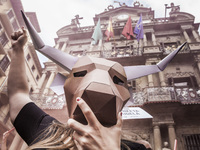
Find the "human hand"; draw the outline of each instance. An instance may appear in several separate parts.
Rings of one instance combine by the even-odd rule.
[[[12,47],[15,48],[17,47],[18,48],[22,49],[26,43],[27,41],[27,31],[23,28],[25,27],[20,28],[22,29],[22,31],[20,30],[16,32],[15,32],[11,35],[12,43]]]
[[[73,135],[73,138],[78,150],[120,150],[121,135],[122,117],[121,111],[118,115],[118,117],[117,124],[111,127],[105,127],[101,125],[92,111],[82,98],[77,98],[77,103],[80,108],[82,111],[88,123],[88,125],[84,125],[80,123],[73,119],[69,119],[68,122],[69,127],[73,129],[75,131]]]
[[[12,129],[3,133],[2,142],[3,143],[5,143],[7,139],[8,135],[9,137],[10,132],[11,132],[16,128],[12,128]]]

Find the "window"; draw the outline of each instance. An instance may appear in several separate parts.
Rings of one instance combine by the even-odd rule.
[[[32,69],[33,73],[35,69],[35,68],[34,64],[31,69]]]
[[[198,88],[198,85],[195,77],[193,76],[189,76],[191,77],[187,77],[175,78],[170,78],[169,77],[168,82],[170,86],[181,87],[187,87],[194,88]]]
[[[132,87],[132,88],[135,92],[136,88],[136,81],[134,80],[128,82],[128,87]]]
[[[5,55],[2,59],[1,61],[0,59],[0,65],[1,69],[5,72],[8,67],[10,63],[10,62],[7,56]]]
[[[185,148],[187,150],[199,150],[200,148],[200,134],[194,134],[190,135],[183,135],[184,142]]]
[[[13,18],[14,16],[13,12],[14,11],[10,10],[7,15],[8,15],[9,19]]]
[[[5,32],[1,34],[0,37],[0,43],[4,46],[8,43],[8,39],[5,33]]]
[[[14,31],[16,31],[20,28],[19,27],[17,23],[16,19],[14,19],[14,22],[13,20],[12,24]]]
[[[28,62],[31,58],[31,57],[28,53],[26,57],[26,58]]]

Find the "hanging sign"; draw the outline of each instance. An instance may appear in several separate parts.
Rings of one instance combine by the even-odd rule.
[[[122,111],[122,119],[142,119],[153,118],[151,115],[139,107],[124,107]]]

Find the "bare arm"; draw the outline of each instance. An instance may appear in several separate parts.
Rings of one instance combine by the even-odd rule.
[[[13,41],[12,42],[12,49],[11,62],[10,69],[8,77],[8,93],[10,108],[10,117],[12,122],[14,121],[17,115],[24,105],[32,101],[30,100],[29,95],[29,90],[26,73],[25,64],[24,52],[23,48],[27,41],[27,34],[25,29],[23,28],[22,27],[22,31],[15,32],[11,37]]]
[[[88,123],[88,125],[84,125],[78,122],[73,119],[68,119],[68,124],[70,128],[74,129],[73,139],[78,149],[79,150],[120,150],[121,137],[122,117],[120,112],[118,116],[117,124],[111,127],[105,127],[101,125],[92,111],[82,98],[77,98],[77,103],[78,105],[81,109]]]

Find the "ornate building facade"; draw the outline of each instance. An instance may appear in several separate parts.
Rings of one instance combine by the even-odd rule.
[[[11,48],[11,35],[13,32],[18,30],[22,26],[24,26],[22,20],[20,20],[21,14],[20,10],[24,10],[22,4],[20,0],[2,0],[4,1],[0,1],[0,141],[2,141],[2,135],[7,131],[13,128],[13,126],[10,121],[9,116],[9,108],[7,92],[7,79],[9,70],[10,62],[10,58],[9,51]],[[28,43],[25,47],[26,69],[27,73],[27,78],[29,83],[30,89],[30,93],[35,93],[39,91],[40,89],[40,80],[42,73],[42,68],[41,66],[37,55],[32,44],[29,41]],[[20,149],[20,146],[21,148],[23,142],[19,136],[15,131],[12,131],[8,137],[7,142],[7,147],[13,149]],[[30,13],[27,15],[32,16],[32,21],[36,21],[35,26],[38,30],[39,32],[39,24],[37,24],[37,19],[35,15],[35,13]]]
[[[78,20],[79,16],[72,20],[71,24],[64,27],[57,31],[58,36],[55,40],[57,48],[72,55],[79,56],[89,55],[95,57],[101,57],[118,62],[124,66],[137,65],[148,65],[155,64],[176,48],[187,40],[187,44],[183,49],[168,66],[163,72],[158,73],[133,80],[129,82],[129,86],[132,87],[133,94],[131,99],[128,103],[128,107],[141,107],[154,117],[151,119],[140,119],[124,120],[123,127],[122,138],[135,141],[142,139],[148,141],[152,146],[154,150],[161,150],[164,142],[169,142],[169,149],[174,149],[174,143],[177,138],[178,150],[191,150],[200,148],[200,104],[200,52],[199,23],[194,23],[195,16],[185,12],[181,12],[179,7],[171,5],[171,11],[169,17],[161,18],[155,18],[153,9],[144,6],[137,2],[132,6],[127,6],[123,4],[116,8],[111,5],[106,8],[104,12],[94,16],[94,26],[89,26],[81,27]],[[27,75],[30,85],[31,98],[42,108],[62,122],[66,122],[67,118],[65,115],[67,111],[66,109],[65,100],[63,95],[57,96],[50,88],[57,72],[59,72],[67,76],[69,74],[50,61],[45,63],[45,68],[41,71],[41,66],[30,42],[26,48]],[[6,83],[10,60],[7,50],[11,47],[9,36],[13,31],[19,29],[19,24],[22,25],[17,12],[17,0],[0,2],[0,14],[1,18],[0,27],[0,76],[1,93],[0,104],[0,126],[0,134],[12,128],[12,125],[9,120],[6,90]],[[141,13],[143,17],[144,37],[138,42],[136,38],[132,40],[128,40],[121,34],[129,16],[131,16],[133,28],[139,19]],[[105,36],[97,45],[91,45],[91,38],[95,27],[99,18],[101,18],[101,31],[105,33],[110,18],[112,18],[112,22],[114,33],[114,37],[107,41]],[[26,146],[20,138],[13,132],[10,136],[7,143],[8,147],[16,149],[22,149]],[[36,20],[35,22],[37,31],[40,30]],[[35,14],[29,13],[31,17]]]
[[[132,6],[121,5],[115,8],[111,5],[101,13],[94,16],[94,26],[79,27],[78,18],[73,19],[71,24],[64,27],[57,31],[58,38],[55,39],[56,44],[56,48],[72,55],[79,56],[89,55],[95,57],[101,57],[118,62],[124,66],[135,65],[150,65],[155,64],[186,41],[187,44],[163,72],[158,73],[130,81],[129,84],[133,91],[132,100],[128,102],[129,107],[134,107],[138,106],[142,108],[152,115],[153,119],[141,119],[125,120],[123,126],[123,132],[122,137],[131,140],[138,140],[142,139],[150,142],[154,150],[161,150],[164,142],[169,142],[169,149],[174,149],[175,138],[177,141],[177,149],[184,150],[200,148],[200,90],[200,40],[198,31],[199,27],[199,23],[194,23],[195,16],[186,12],[181,12],[179,7],[171,5],[171,11],[169,17],[161,18],[155,18],[153,10],[142,5],[137,2]],[[128,40],[121,34],[129,16],[131,16],[133,28],[139,19],[141,13],[143,17],[144,38],[138,42],[136,38],[132,40]],[[107,41],[105,35],[101,42],[97,45],[91,45],[91,38],[96,24],[99,18],[101,19],[101,27],[102,33],[105,33],[110,18],[112,18],[112,23],[115,37]],[[51,62],[46,62],[43,77],[44,82],[42,89],[45,94],[53,94],[49,87],[56,73],[60,72],[67,76],[68,73],[57,67]]]

